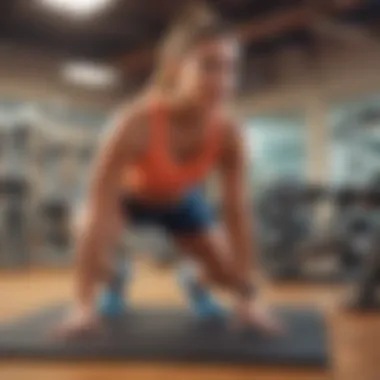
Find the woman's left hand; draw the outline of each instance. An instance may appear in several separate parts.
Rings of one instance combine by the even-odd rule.
[[[270,335],[282,335],[285,331],[284,327],[281,322],[277,320],[267,308],[261,304],[257,298],[252,298],[254,299],[240,300],[236,306],[236,312],[237,320],[238,324],[244,328],[252,328],[256,329],[265,334]]]

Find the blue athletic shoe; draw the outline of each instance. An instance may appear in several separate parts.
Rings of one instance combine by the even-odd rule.
[[[195,315],[201,320],[223,320],[226,316],[226,312],[224,308],[217,302],[209,291],[205,288],[197,283],[197,282],[193,276],[185,271],[180,271],[179,281],[181,286],[184,290],[188,298],[191,307]]]
[[[199,291],[197,295],[190,295],[190,302],[192,306],[194,314],[201,320],[221,320],[225,318],[226,314],[224,309],[212,296],[208,291],[203,289]]]
[[[130,282],[131,271],[130,267],[126,265],[126,261],[123,261],[119,267],[118,267],[114,277],[112,279],[105,287],[100,297],[98,306],[100,314],[103,316],[113,318],[121,316],[125,313],[127,307],[126,302],[124,297],[124,293],[125,284]]]
[[[105,289],[99,300],[99,304],[98,306],[100,314],[105,317],[113,318],[121,316],[125,313],[127,306],[122,293],[114,291],[110,289]]]

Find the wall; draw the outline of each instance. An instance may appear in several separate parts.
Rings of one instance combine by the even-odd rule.
[[[362,97],[373,94],[380,93],[380,76],[378,71],[380,59],[380,48],[367,41],[353,46],[330,49],[326,47],[316,63],[305,71],[305,62],[296,59],[287,61],[288,68],[284,68],[279,84],[257,95],[241,98],[238,105],[238,113],[244,118],[255,115],[276,113],[288,110],[298,110],[306,113],[307,122],[308,172],[309,178],[314,181],[323,183],[329,181],[329,143],[330,139],[329,132],[329,110],[331,105],[338,102]]]
[[[60,76],[60,68],[63,62],[70,59],[65,56],[57,54],[46,55],[46,52],[40,53],[36,50],[30,51],[10,46],[0,45],[0,98],[23,99],[33,101],[48,101],[59,105],[76,108],[87,107],[91,107],[100,110],[107,110],[115,105],[121,99],[123,91],[122,82],[119,88],[103,90],[103,91],[91,89],[86,90],[82,88],[69,85],[64,82]]]

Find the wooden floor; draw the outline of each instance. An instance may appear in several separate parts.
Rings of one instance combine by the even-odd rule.
[[[170,379],[223,380],[227,379],[240,380],[320,380],[324,379],[345,380],[380,380],[380,316],[366,315],[356,316],[339,313],[339,300],[342,296],[341,290],[330,286],[323,287],[287,286],[275,287],[265,284],[263,295],[268,302],[299,303],[311,303],[325,311],[328,321],[331,351],[333,363],[331,370],[319,372],[308,371],[301,369],[288,370],[268,368],[263,369],[242,367],[221,368],[216,365],[211,366],[157,365],[112,363],[106,364],[77,364],[18,362],[0,363],[0,380],[24,379],[49,380],[84,380],[123,379],[140,380]],[[0,273],[0,320],[11,319],[28,311],[62,300],[68,300],[71,295],[71,273],[33,271],[29,273]],[[183,303],[172,273],[156,269],[140,263],[132,290],[133,301],[139,304],[165,304],[170,305]]]

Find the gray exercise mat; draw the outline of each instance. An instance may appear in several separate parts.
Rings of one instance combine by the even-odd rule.
[[[47,333],[63,316],[67,308],[63,306],[57,306],[23,318],[8,325],[0,325],[0,360],[11,358],[57,359],[68,360],[108,359],[143,361],[190,362],[201,362],[299,366],[309,366],[323,368],[328,365],[328,348],[324,318],[314,310],[285,308],[279,307],[275,311],[287,326],[288,332],[284,337],[270,338],[261,336],[257,333],[244,334],[233,331],[222,323],[199,323],[186,310],[174,309],[139,309],[131,311],[123,318],[107,321],[107,333],[100,338],[77,342],[64,343],[48,339]]]

